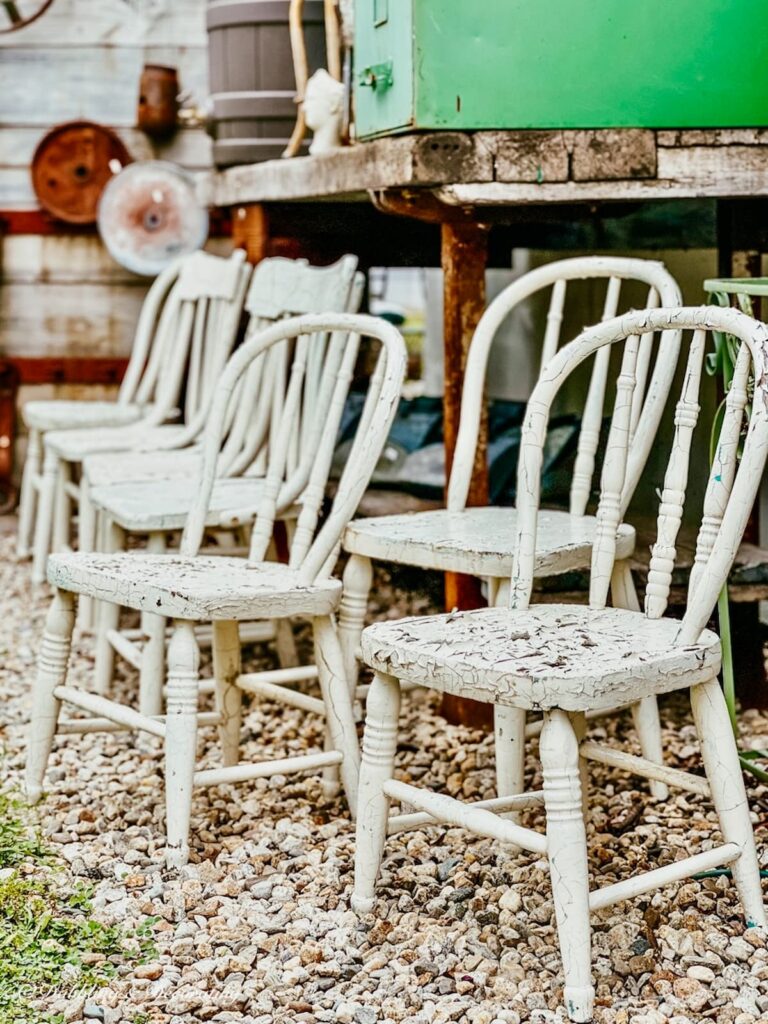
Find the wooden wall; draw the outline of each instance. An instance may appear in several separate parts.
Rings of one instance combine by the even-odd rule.
[[[210,141],[202,128],[181,128],[166,145],[158,146],[134,127],[141,69],[146,62],[176,66],[182,90],[193,104],[202,105],[207,97],[206,0],[55,0],[50,9],[30,27],[0,37],[0,213],[36,210],[37,206],[28,170],[36,144],[50,126],[83,117],[115,128],[136,160],[162,156],[196,172],[210,167]],[[0,350],[5,354],[31,356],[121,356],[128,352],[138,311],[148,283],[114,264],[96,235],[70,234],[65,232],[48,235],[6,234],[2,240],[2,284],[0,288]]]

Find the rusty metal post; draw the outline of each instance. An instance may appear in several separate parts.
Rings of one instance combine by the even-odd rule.
[[[485,285],[489,228],[473,221],[441,223],[441,257],[444,279],[444,436],[447,477],[450,473],[458,433],[466,356],[476,326],[484,311],[486,302]],[[445,581],[446,609],[470,609],[484,605],[478,578],[448,572]],[[470,700],[444,695],[442,712],[449,721],[477,727],[488,727],[492,721],[492,707]],[[468,500],[468,505],[481,506],[488,504],[487,431],[487,416],[484,411]]]
[[[267,256],[270,238],[268,213],[262,204],[249,204],[237,207],[234,211],[232,223],[232,235],[235,248],[241,248],[245,250],[247,260],[254,265]]]

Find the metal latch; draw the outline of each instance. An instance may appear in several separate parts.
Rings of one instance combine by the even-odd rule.
[[[358,84],[363,87],[369,87],[375,90],[384,90],[391,87],[393,83],[393,63],[391,59],[384,62],[368,66],[361,71],[358,76]]]

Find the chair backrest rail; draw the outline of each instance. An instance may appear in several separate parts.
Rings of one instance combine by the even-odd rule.
[[[543,448],[551,406],[564,381],[585,359],[614,344],[626,342],[602,482],[603,492],[598,512],[598,534],[593,554],[593,571],[598,577],[590,596],[592,606],[603,607],[607,594],[606,580],[610,578],[611,531],[615,539],[616,497],[622,474],[628,474],[633,452],[627,440],[631,420],[632,392],[642,338],[647,332],[691,332],[681,394],[675,408],[674,432],[660,501],[645,610],[646,617],[655,618],[665,612],[690,468],[692,435],[698,418],[703,361],[708,334],[715,331],[733,334],[741,346],[714,462],[709,479],[697,544],[698,555],[689,590],[687,607],[677,636],[680,645],[695,643],[707,622],[731,568],[756,497],[768,453],[768,327],[738,311],[714,306],[652,309],[626,314],[586,330],[557,353],[542,373],[530,399],[523,428],[518,474],[518,498],[514,566],[510,589],[510,606],[525,609],[530,601],[536,553],[535,544]],[[747,384],[751,373],[755,389],[743,451],[737,465],[741,428],[747,409]]]
[[[561,334],[568,281],[608,279],[602,317],[609,320],[617,311],[623,281],[636,281],[647,285],[649,301],[656,305],[679,306],[682,300],[678,285],[660,262],[619,257],[581,257],[556,261],[535,269],[513,282],[492,301],[481,318],[471,343],[465,374],[459,432],[448,488],[447,507],[455,511],[465,508],[475,458],[489,351],[499,327],[514,308],[538,292],[551,287],[542,355],[542,370],[556,353]],[[663,409],[664,400],[676,363],[681,334],[673,329],[663,333],[656,348],[656,358],[648,380],[654,348],[654,332],[641,341],[631,429],[631,452],[621,504],[624,511],[646,462]],[[598,354],[593,365],[578,444],[577,461],[571,493],[571,511],[583,515],[589,501],[600,434],[609,356]]]

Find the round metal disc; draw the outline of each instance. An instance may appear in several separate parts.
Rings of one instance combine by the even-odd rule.
[[[69,223],[86,224],[95,222],[99,198],[105,186],[117,171],[130,162],[130,154],[118,136],[111,130],[93,122],[77,121],[57,126],[45,135],[39,143],[33,157],[31,171],[34,190],[42,207],[56,218]]]
[[[145,276],[155,276],[177,257],[197,250],[205,243],[208,232],[208,211],[197,199],[193,177],[172,164],[164,161],[147,161],[132,164],[111,180],[102,195],[98,210],[98,229],[107,248],[114,259],[129,270]]]

